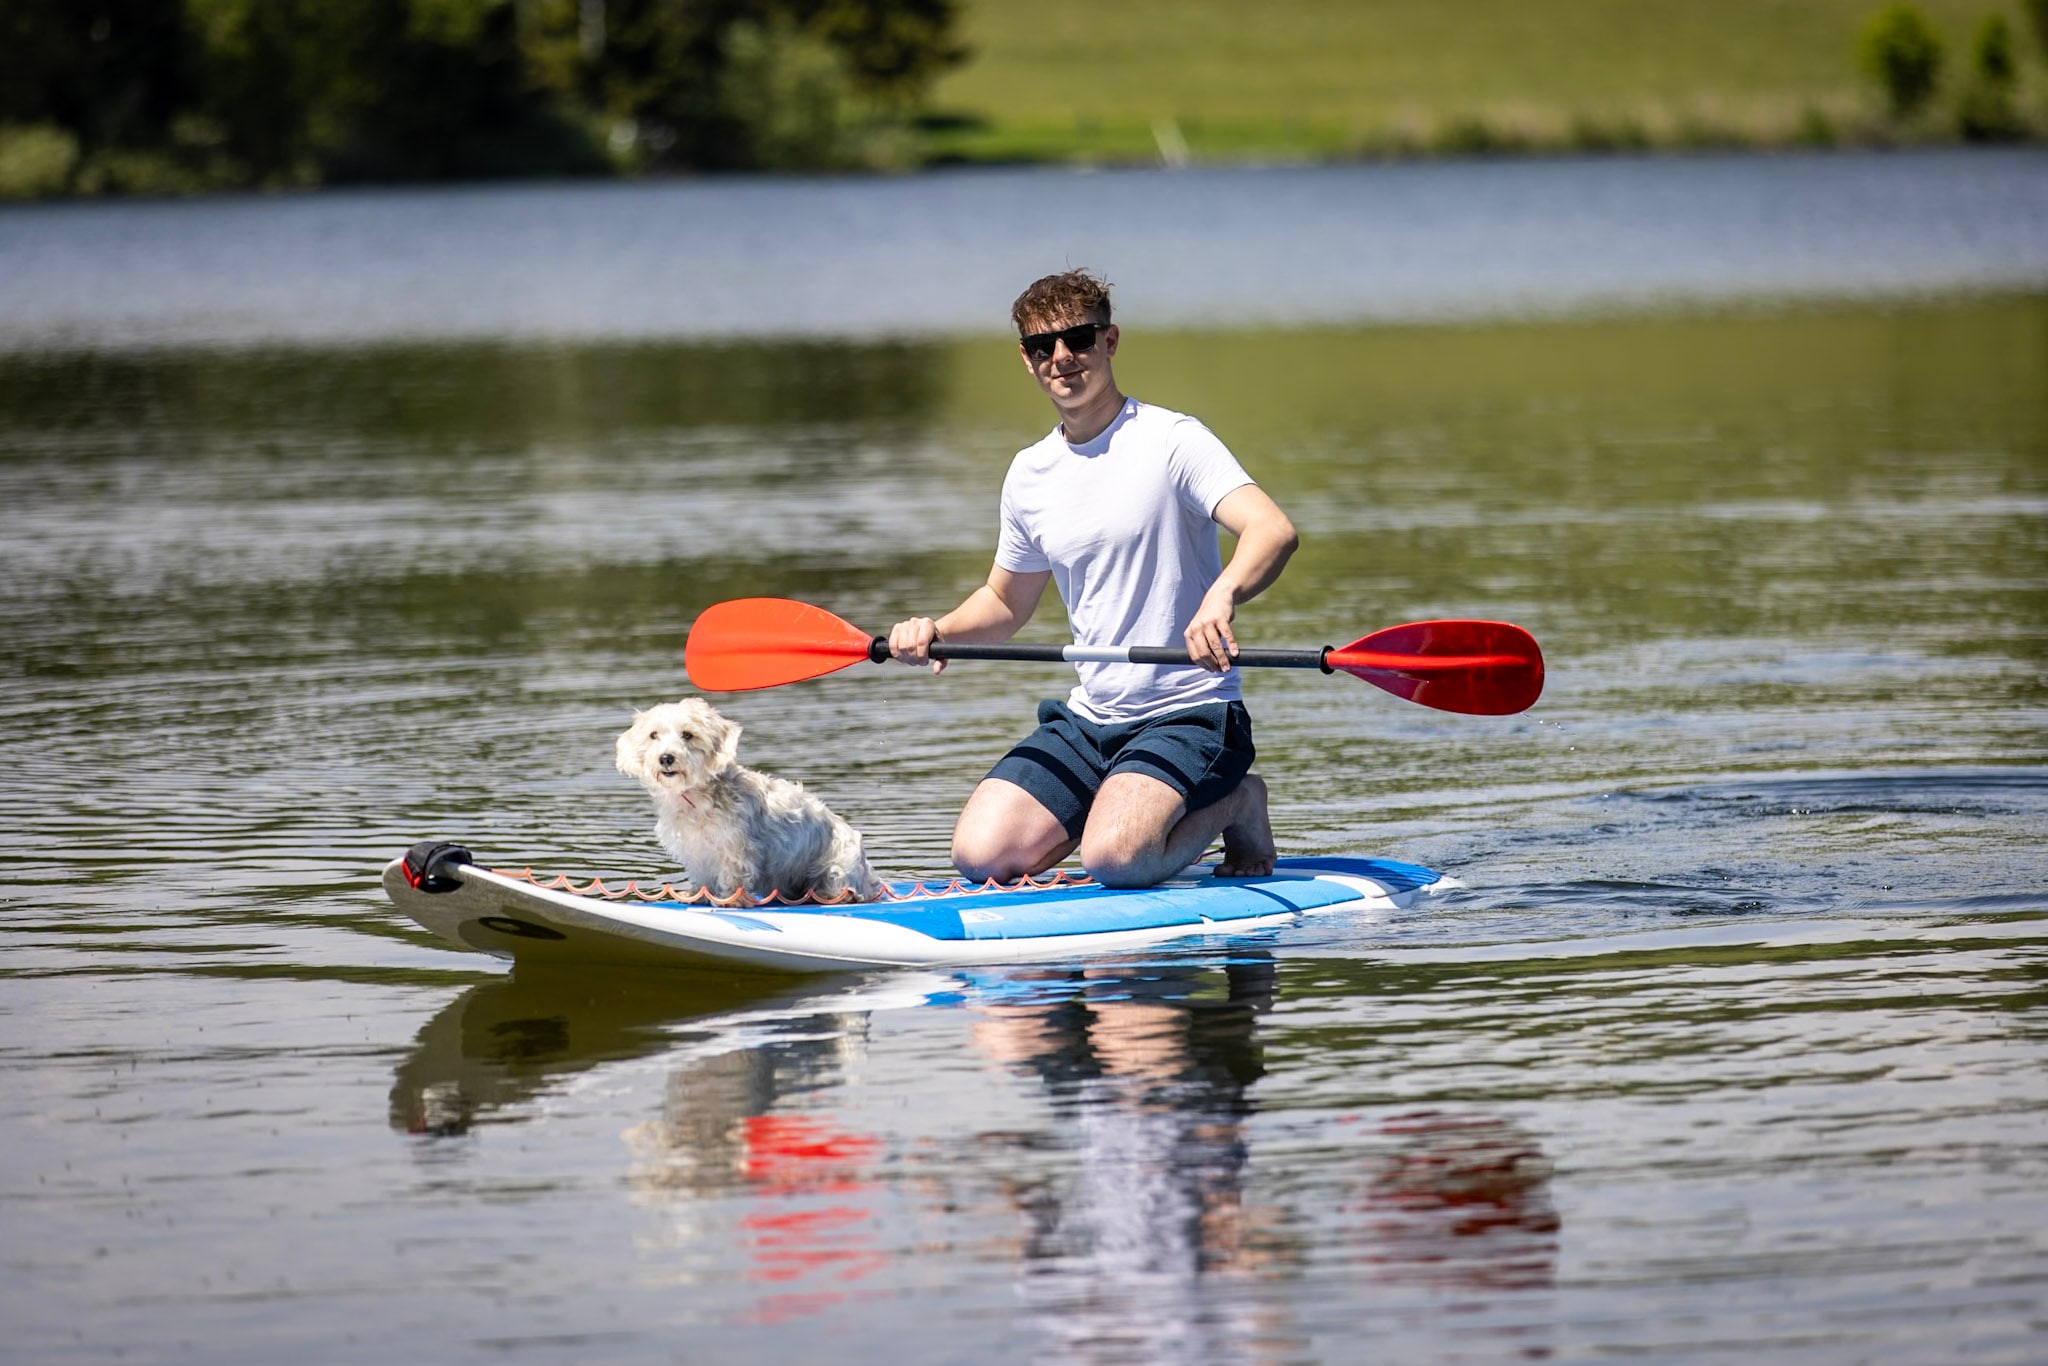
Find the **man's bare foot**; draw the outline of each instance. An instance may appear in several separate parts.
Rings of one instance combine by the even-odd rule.
[[[1261,778],[1247,774],[1237,792],[1241,805],[1232,823],[1223,830],[1223,856],[1214,873],[1219,877],[1251,877],[1268,875],[1273,872],[1277,853],[1270,825],[1267,787]]]

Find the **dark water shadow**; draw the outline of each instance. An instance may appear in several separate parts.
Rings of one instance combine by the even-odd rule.
[[[374,455],[389,438],[435,442],[443,459],[460,466],[478,443],[691,427],[784,428],[813,424],[922,423],[943,398],[938,343],[819,340],[748,340],[727,342],[465,343],[388,343],[348,347],[194,347],[135,352],[30,353],[0,356],[0,429],[36,433],[116,432],[130,437],[105,455],[132,456],[134,432],[164,438],[178,432],[258,436],[281,462],[302,454],[292,434],[323,440],[341,431],[364,443],[355,454]],[[415,450],[390,448],[386,454],[416,461]]]
[[[755,974],[722,975],[588,968],[580,970],[522,971],[469,990],[454,998],[424,1025],[393,1079],[389,1116],[394,1131],[438,1137],[459,1136],[480,1124],[515,1119],[517,1108],[568,1079],[603,1064],[651,1056],[675,1047],[687,1026],[708,1030],[829,994],[832,978],[786,979]]]

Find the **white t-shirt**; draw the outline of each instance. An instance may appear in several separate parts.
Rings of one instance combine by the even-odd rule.
[[[995,564],[1014,573],[1052,572],[1078,644],[1103,646],[1178,646],[1203,597],[1221,571],[1219,532],[1211,514],[1223,497],[1252,481],[1226,446],[1197,419],[1130,398],[1108,428],[1084,445],[1069,444],[1060,428],[1017,454],[1004,481]],[[1080,716],[1098,723],[1131,721],[1241,695],[1236,669],[1219,675],[1196,667],[1083,663],[1068,705]]]

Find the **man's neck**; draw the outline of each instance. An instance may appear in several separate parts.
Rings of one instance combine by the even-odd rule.
[[[1083,445],[1100,435],[1115,419],[1125,406],[1126,398],[1112,383],[1098,396],[1070,411],[1061,409],[1061,426],[1064,439],[1071,445]]]

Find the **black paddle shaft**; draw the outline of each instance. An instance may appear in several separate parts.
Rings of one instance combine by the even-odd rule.
[[[930,658],[946,660],[992,660],[1062,662],[1068,659],[1067,651],[1084,648],[1054,644],[986,644],[935,642],[929,648]],[[1239,667],[1310,668],[1326,673],[1335,672],[1327,661],[1329,646],[1310,649],[1242,649],[1233,661]],[[1140,646],[1123,649],[1121,659],[1129,663],[1174,666],[1191,666],[1195,663],[1185,649]],[[875,636],[870,641],[868,655],[871,662],[882,663],[892,658],[886,637]]]

